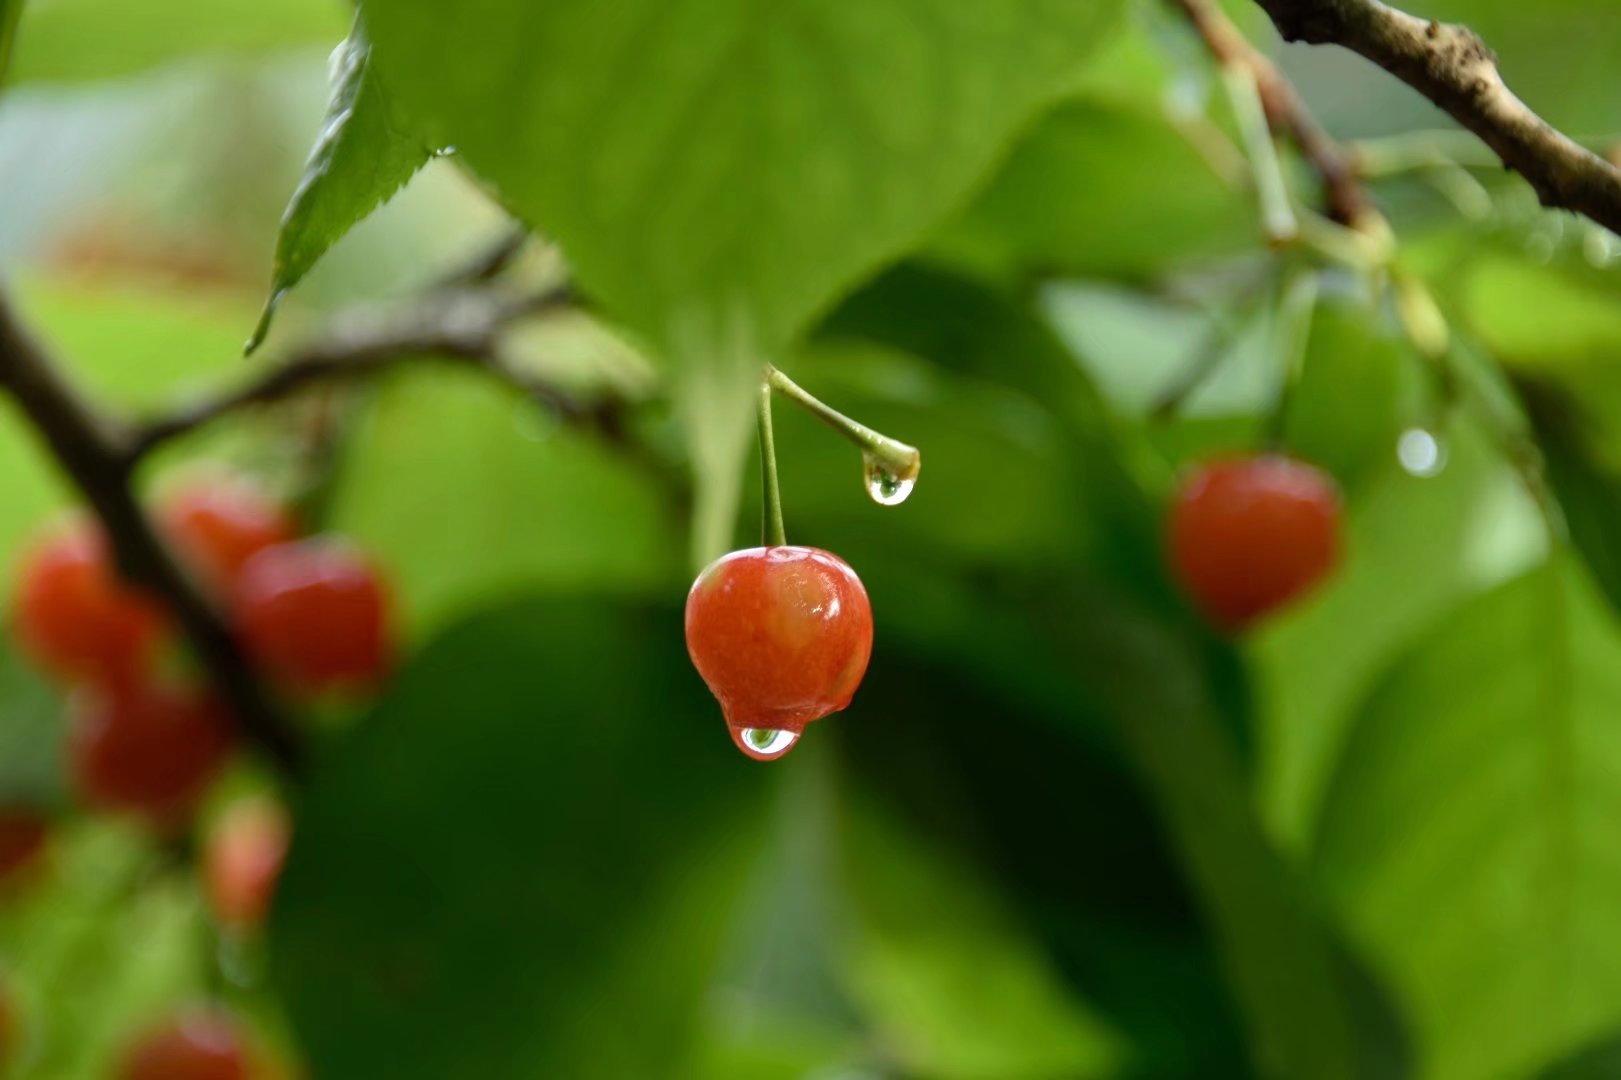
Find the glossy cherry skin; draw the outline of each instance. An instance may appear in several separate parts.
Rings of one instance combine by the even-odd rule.
[[[246,481],[231,479],[199,480],[170,494],[161,504],[160,519],[164,532],[203,581],[217,590],[228,590],[235,582],[244,564],[255,554],[273,545],[293,541],[297,533],[294,521],[283,506]]]
[[[1175,575],[1211,621],[1229,631],[1238,631],[1310,590],[1334,569],[1341,552],[1342,509],[1337,487],[1329,476],[1309,464],[1279,455],[1219,459],[1199,465],[1185,479],[1171,507],[1168,525],[1170,557]]]
[[[287,855],[290,839],[290,828],[286,812],[277,804],[267,799],[246,799],[228,807],[210,835],[204,858],[204,880],[209,901],[217,920],[225,926],[243,931],[262,925]]]
[[[151,598],[123,582],[116,573],[99,530],[87,522],[78,521],[52,530],[25,556],[16,604],[16,632],[23,647],[42,668],[65,679],[107,681],[129,678],[152,662],[153,651],[166,630],[167,618],[161,607]]]
[[[372,688],[385,678],[391,662],[387,592],[376,570],[350,547],[327,538],[265,548],[246,562],[237,581],[233,605],[237,625],[250,654],[278,680],[295,689],[309,693]]]
[[[202,689],[166,687],[147,681],[79,691],[73,698],[69,720],[68,755],[75,786],[87,803],[107,810],[131,812],[160,827],[176,826],[185,820],[228,759],[234,740],[229,715],[217,698]]]
[[[848,706],[867,669],[873,638],[872,612],[866,592],[855,572],[838,557],[817,549],[793,545],[735,551],[720,558],[699,574],[688,596],[685,615],[686,641],[692,661],[721,706],[727,723],[735,732],[745,729],[802,731],[807,724]]]
[[[26,808],[0,808],[0,886],[8,885],[27,873],[38,861],[44,849],[49,830],[48,820],[37,811]]]
[[[119,1080],[247,1080],[251,1074],[248,1054],[235,1024],[225,1014],[203,1009],[193,1009],[181,1013],[144,1033],[127,1051],[116,1075]]]

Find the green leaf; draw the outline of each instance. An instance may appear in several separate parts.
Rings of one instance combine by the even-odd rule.
[[[180,1003],[198,999],[206,966],[202,913],[192,878],[155,857],[149,840],[129,828],[101,822],[60,826],[51,838],[44,881],[22,897],[11,895],[0,912],[0,942],[19,1040],[7,1075],[18,1080],[104,1080],[136,1031]]]
[[[1023,124],[1062,89],[1119,11],[1119,0],[877,0],[857,5],[775,0],[645,0],[609,5],[585,1],[476,0],[450,13],[432,0],[369,0],[365,13],[391,93],[437,145],[453,145],[505,203],[562,245],[586,290],[669,353],[698,476],[696,547],[700,560],[724,545],[748,443],[749,387],[814,315],[870,270],[908,249],[967,196]]]
[[[26,0],[0,0],[0,84],[3,84],[8,74],[14,48],[17,28]]]
[[[1612,916],[1621,896],[1612,840],[1621,804],[1621,736],[1614,722],[1621,705],[1621,630],[1576,563],[1562,554],[1457,612],[1388,675],[1363,710],[1325,803],[1313,853],[1316,878],[1389,979],[1411,1018],[1427,1076],[1446,1080],[1525,1075],[1610,1030],[1621,1017],[1621,932]]]
[[[1079,101],[1057,108],[1020,144],[988,190],[935,243],[944,257],[997,277],[1014,280],[1037,273],[1140,278],[1159,273],[1175,264],[1254,247],[1256,234],[1252,202],[1241,185],[1219,175],[1190,139],[1160,112],[1137,104]]]
[[[1596,429],[1591,413],[1560,390],[1538,383],[1521,382],[1522,395],[1533,424],[1548,481],[1556,496],[1572,541],[1612,604],[1621,610],[1621,462],[1602,452],[1607,440]]]
[[[297,809],[297,836],[271,925],[273,970],[314,1075],[361,1076],[383,1061],[399,1080],[466,1075],[484,1078],[680,1076],[707,1005],[704,994],[735,923],[745,871],[763,839],[763,785],[775,774],[743,759],[730,744],[717,710],[681,653],[678,616],[592,599],[514,605],[462,623],[421,652],[362,730],[327,756]]]
[[[1289,398],[1283,437],[1290,452],[1331,472],[1345,489],[1354,490],[1371,478],[1387,474],[1394,459],[1399,435],[1422,418],[1425,393],[1423,361],[1403,338],[1377,323],[1377,312],[1363,306],[1319,303],[1314,312],[1300,376]]]
[[[1272,832],[1290,849],[1306,845],[1325,789],[1355,715],[1371,684],[1398,655],[1459,603],[1532,565],[1544,552],[1541,518],[1529,496],[1477,427],[1456,420],[1439,432],[1447,461],[1435,477],[1412,476],[1397,465],[1393,452],[1381,474],[1369,478],[1347,507],[1344,563],[1324,588],[1261,630],[1252,643],[1262,743],[1261,803]]]
[[[114,0],[33,0],[22,19],[10,82],[75,82],[131,76],[178,61],[205,55],[248,56],[302,46],[328,47],[345,33],[344,6],[327,0],[280,0],[274,4],[253,0],[150,0],[136,5]]]
[[[634,460],[601,441],[548,420],[534,402],[476,372],[424,367],[386,381],[358,424],[337,479],[331,527],[357,539],[385,567],[397,585],[406,623],[417,635],[496,597],[564,588],[599,588],[621,594],[680,587],[679,527],[654,484]]]
[[[1059,1076],[1076,1078],[1114,1076],[1124,1049],[1105,1023],[1077,1002],[1048,957],[1003,907],[993,891],[956,857],[907,832],[869,802],[852,799],[841,832],[845,877],[857,914],[855,940],[846,947],[846,972],[858,1004],[905,1073],[947,1080],[1036,1080]]]
[[[1621,308],[1617,307],[1615,287],[1604,288],[1590,277],[1495,254],[1476,260],[1467,274],[1463,295],[1469,322],[1485,344],[1504,360],[1528,370],[1545,365],[1555,369],[1610,355],[1621,345]]]
[[[61,804],[66,798],[62,752],[62,721],[64,702],[62,693],[35,672],[8,640],[0,644],[0,803],[48,807]]]
[[[346,232],[396,193],[430,159],[430,149],[420,140],[396,128],[377,75],[369,63],[370,45],[359,22],[333,58],[333,86],[327,114],[299,185],[284,214],[276,248],[270,296],[246,349],[251,353],[265,339],[274,311],[284,296]]]

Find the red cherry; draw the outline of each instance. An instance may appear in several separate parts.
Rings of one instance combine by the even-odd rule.
[[[686,641],[693,663],[720,704],[735,741],[746,754],[765,761],[783,755],[808,723],[846,708],[865,674],[873,641],[872,611],[861,580],[845,562],[828,552],[806,547],[781,546],[734,551],[713,563],[698,576],[688,596],[685,618]]]
[[[86,801],[102,808],[135,812],[160,827],[182,823],[229,757],[234,736],[228,714],[216,697],[201,689],[181,689],[141,681],[111,687],[81,690],[73,700],[69,724],[69,757],[76,786]]]
[[[375,687],[385,677],[391,657],[385,591],[379,576],[363,558],[345,545],[329,540],[316,539],[266,548],[246,562],[236,586],[234,608],[237,622],[249,652],[284,683],[307,692]]]
[[[262,925],[289,848],[290,828],[286,813],[279,805],[267,799],[248,799],[229,807],[211,834],[205,854],[204,878],[210,902],[217,919],[224,925],[247,930]]]
[[[128,1049],[117,1074],[119,1080],[248,1080],[250,1070],[247,1051],[234,1023],[229,1016],[212,1010],[190,1009],[147,1031]]]
[[[1339,560],[1342,510],[1335,482],[1318,468],[1286,457],[1270,455],[1209,461],[1190,473],[1175,498],[1169,517],[1169,545],[1173,571],[1208,617],[1221,627],[1234,632],[1302,594],[1323,579]]]
[[[0,885],[11,883],[35,864],[43,851],[48,833],[49,823],[39,812],[26,808],[0,809]]]
[[[264,548],[293,540],[298,530],[284,507],[253,485],[241,480],[198,481],[170,495],[163,503],[160,517],[164,530],[205,582],[221,590],[231,587],[245,562]]]
[[[111,563],[100,531],[86,522],[78,522],[52,531],[34,548],[23,563],[15,629],[25,650],[45,669],[66,679],[117,680],[136,674],[147,664],[167,621],[162,608],[148,596],[121,581]]]

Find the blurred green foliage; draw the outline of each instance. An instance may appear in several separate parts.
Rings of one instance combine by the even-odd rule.
[[[1374,266],[1261,242],[1249,173],[1207,56],[1167,4],[1078,0],[632,3],[364,0],[374,52],[353,36],[331,97],[322,68],[353,13],[327,2],[33,0],[22,13],[0,112],[0,254],[19,308],[89,395],[138,417],[244,382],[356,297],[407,305],[519,220],[553,243],[510,270],[522,282],[574,273],[586,310],[538,315],[503,344],[503,359],[591,400],[624,400],[619,426],[587,431],[473,368],[423,364],[233,418],[167,448],[138,477],[145,491],[206,464],[256,473],[387,568],[413,656],[374,709],[308,721],[319,763],[293,801],[298,838],[266,943],[221,938],[199,903],[185,838],[159,840],[74,810],[59,771],[61,694],[0,650],[0,790],[63,815],[36,877],[0,900],[0,956],[21,1012],[20,1080],[100,1080],[128,1034],[178,1002],[217,993],[250,1020],[260,1043],[314,1077],[1067,1080],[1074,1077],[1499,1078],[1617,1076],[1621,951],[1609,839],[1621,832],[1621,768],[1614,763],[1621,486],[1621,239],[1541,209],[1514,176],[1449,157],[1435,117],[1389,106],[1388,76],[1268,40],[1251,4],[1230,4],[1338,132],[1380,135],[1373,190],[1397,237],[1393,262]],[[773,767],[740,758],[683,653],[680,621],[696,487],[701,550],[756,537],[747,398],[763,358],[860,420],[923,448],[921,484],[899,510],[866,500],[852,449],[785,404],[776,429],[790,538],[839,552],[863,575],[877,615],[877,652],[856,703]],[[1240,641],[1218,639],[1187,607],[1161,565],[1159,507],[1189,460],[1274,444],[1321,464],[1345,491],[1346,560],[1326,587]],[[1528,100],[1583,136],[1612,135],[1621,118],[1609,78],[1621,31],[1610,0],[1565,0],[1533,10],[1492,0],[1439,0],[1430,14],[1476,23]],[[0,554],[12,566],[30,531],[73,502],[63,478],[10,407],[0,418]],[[1389,287],[1393,272],[1434,300],[1449,341],[1417,341]],[[298,282],[261,357],[239,359],[265,295]],[[1316,198],[1309,172],[1285,155],[1302,205]],[[218,797],[269,783],[245,768]]]

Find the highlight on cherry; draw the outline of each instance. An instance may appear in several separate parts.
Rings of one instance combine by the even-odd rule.
[[[818,400],[773,366],[762,377],[757,418],[762,464],[762,546],[725,553],[699,573],[687,597],[684,633],[692,662],[719,704],[733,743],[751,760],[779,760],[797,746],[808,724],[848,708],[866,672],[873,645],[873,615],[867,592],[856,572],[833,552],[787,543],[772,418],[773,395],[783,395],[850,440],[860,450],[864,488],[877,504],[891,507],[905,501],[915,485],[921,463],[920,451],[860,424]]]

